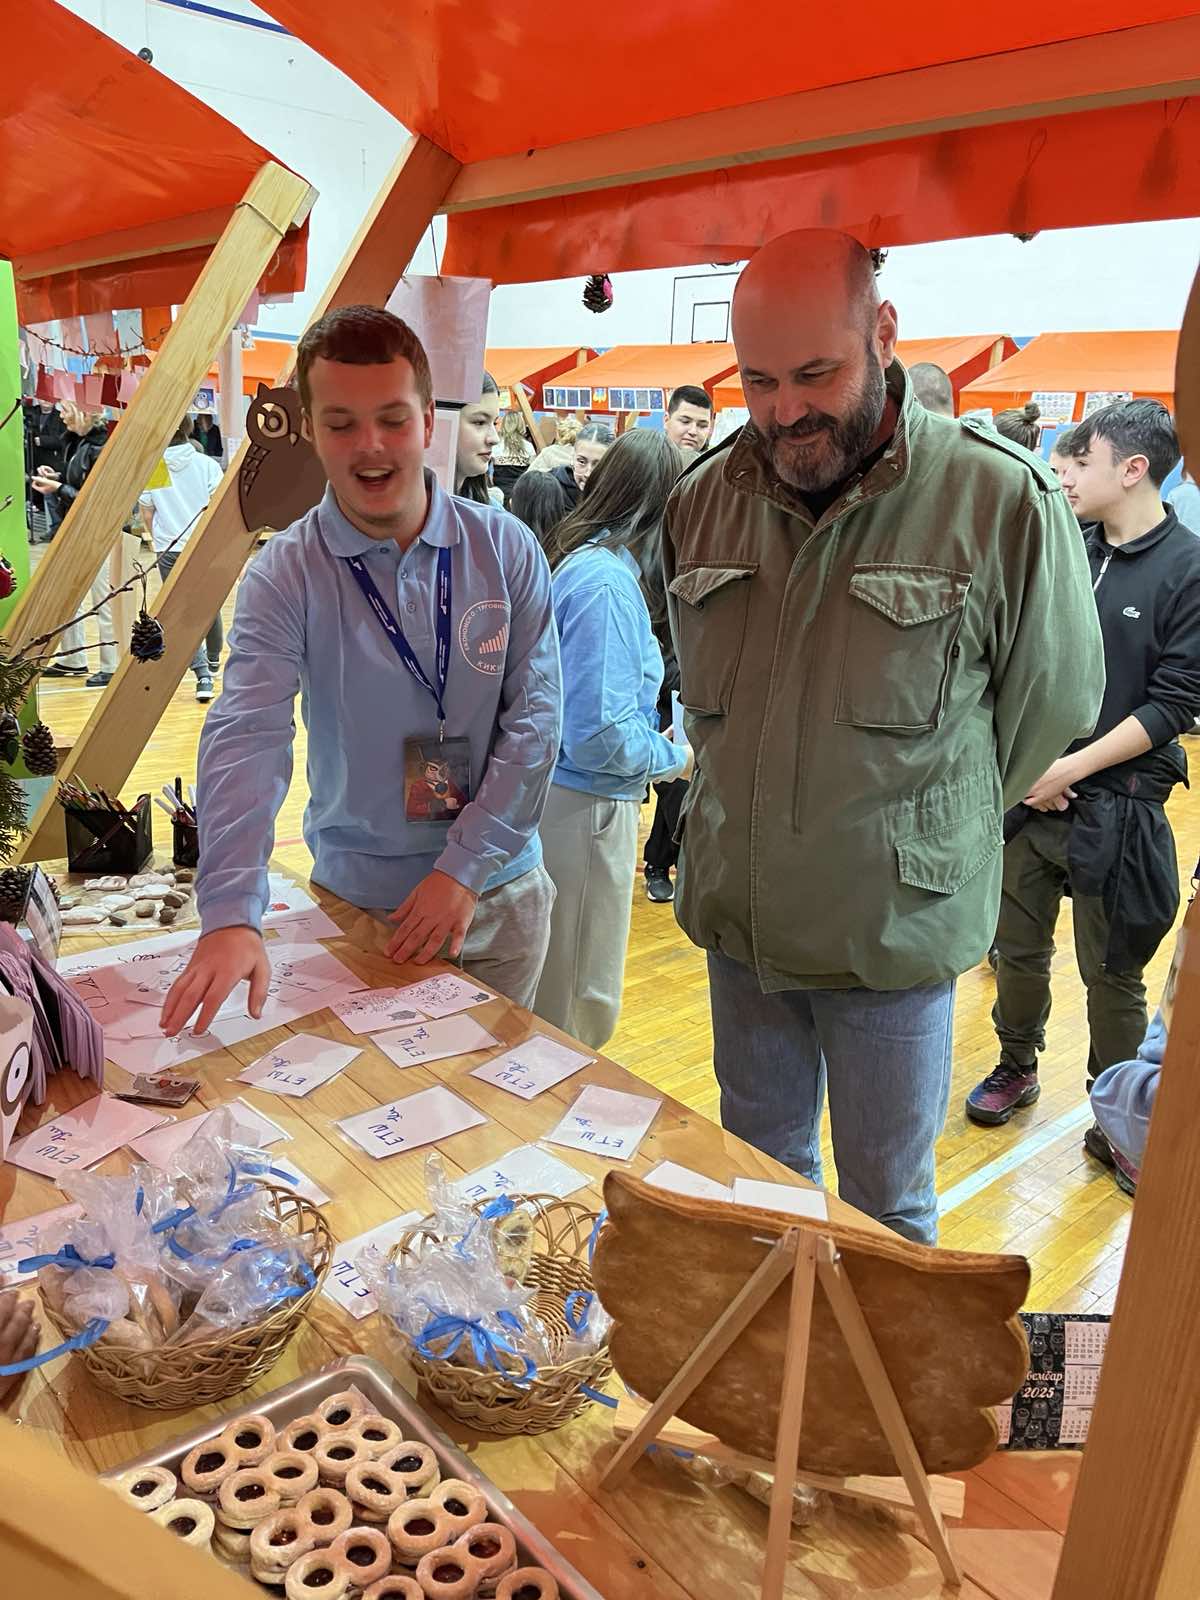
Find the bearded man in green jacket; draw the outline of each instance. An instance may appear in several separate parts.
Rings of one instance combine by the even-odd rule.
[[[677,915],[689,938],[708,951],[716,1065],[724,1126],[819,1184],[821,1110],[827,1089],[841,1196],[905,1236],[926,1243],[937,1239],[933,1147],[945,1118],[949,1087],[955,978],[987,954],[999,911],[1003,813],[1095,719],[1104,687],[1102,645],[1079,528],[1052,472],[1033,455],[982,425],[926,413],[895,358],[896,310],[879,298],[870,254],[845,235],[815,229],[773,240],[747,266],[734,297],[733,330],[751,420],[736,438],[689,469],[673,493],[664,530],[664,565],[695,771],[682,829]]]

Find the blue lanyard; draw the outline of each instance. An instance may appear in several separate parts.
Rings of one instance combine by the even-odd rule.
[[[444,734],[445,720],[444,699],[451,645],[451,551],[446,545],[439,549],[437,575],[436,659],[437,683],[432,683],[405,637],[403,631],[359,557],[345,558],[383,630],[404,665],[416,681],[433,696],[437,707],[440,731]]]

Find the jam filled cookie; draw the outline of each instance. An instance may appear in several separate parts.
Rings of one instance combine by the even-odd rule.
[[[127,1472],[108,1482],[108,1486],[126,1503],[143,1512],[154,1512],[175,1498],[178,1484],[175,1474],[165,1467],[156,1466]]]
[[[215,1522],[213,1508],[196,1498],[183,1498],[165,1504],[150,1513],[153,1519],[187,1544],[202,1548],[208,1548],[213,1538]]]

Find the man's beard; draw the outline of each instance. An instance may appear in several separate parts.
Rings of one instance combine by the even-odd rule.
[[[783,483],[803,492],[815,493],[825,490],[849,476],[869,451],[881,421],[886,403],[886,387],[883,372],[870,351],[864,369],[864,377],[851,410],[839,418],[812,408],[802,420],[785,429],[772,424],[766,436],[774,470]],[[824,436],[825,449],[811,454],[807,451],[799,454],[786,448],[789,440],[808,440],[816,436]]]

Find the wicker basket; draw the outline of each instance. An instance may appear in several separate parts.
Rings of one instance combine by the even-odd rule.
[[[310,1262],[316,1281],[308,1293],[286,1302],[260,1322],[223,1335],[144,1353],[100,1343],[75,1352],[98,1387],[138,1406],[167,1410],[188,1408],[219,1401],[247,1388],[276,1364],[303,1319],[329,1268],[334,1243],[324,1213],[297,1195],[273,1185],[262,1184],[278,1222],[289,1237],[314,1236]],[[63,1323],[43,1297],[45,1316],[66,1339],[78,1330]]]
[[[436,1403],[449,1414],[477,1431],[504,1436],[540,1434],[561,1427],[592,1403],[581,1387],[598,1388],[611,1375],[612,1366],[606,1345],[586,1356],[561,1365],[540,1366],[533,1380],[519,1384],[503,1374],[422,1356],[403,1333],[398,1333],[408,1360]],[[572,1290],[591,1291],[593,1287],[587,1249],[600,1213],[582,1204],[547,1195],[513,1196],[513,1204],[533,1216],[535,1237],[533,1254],[523,1281],[535,1289],[531,1307],[548,1330],[552,1348],[559,1351],[570,1333],[564,1310],[565,1299]],[[400,1238],[389,1256],[393,1260],[420,1255],[426,1244],[440,1242],[425,1220]],[[480,1214],[488,1202],[482,1200],[474,1209]]]

